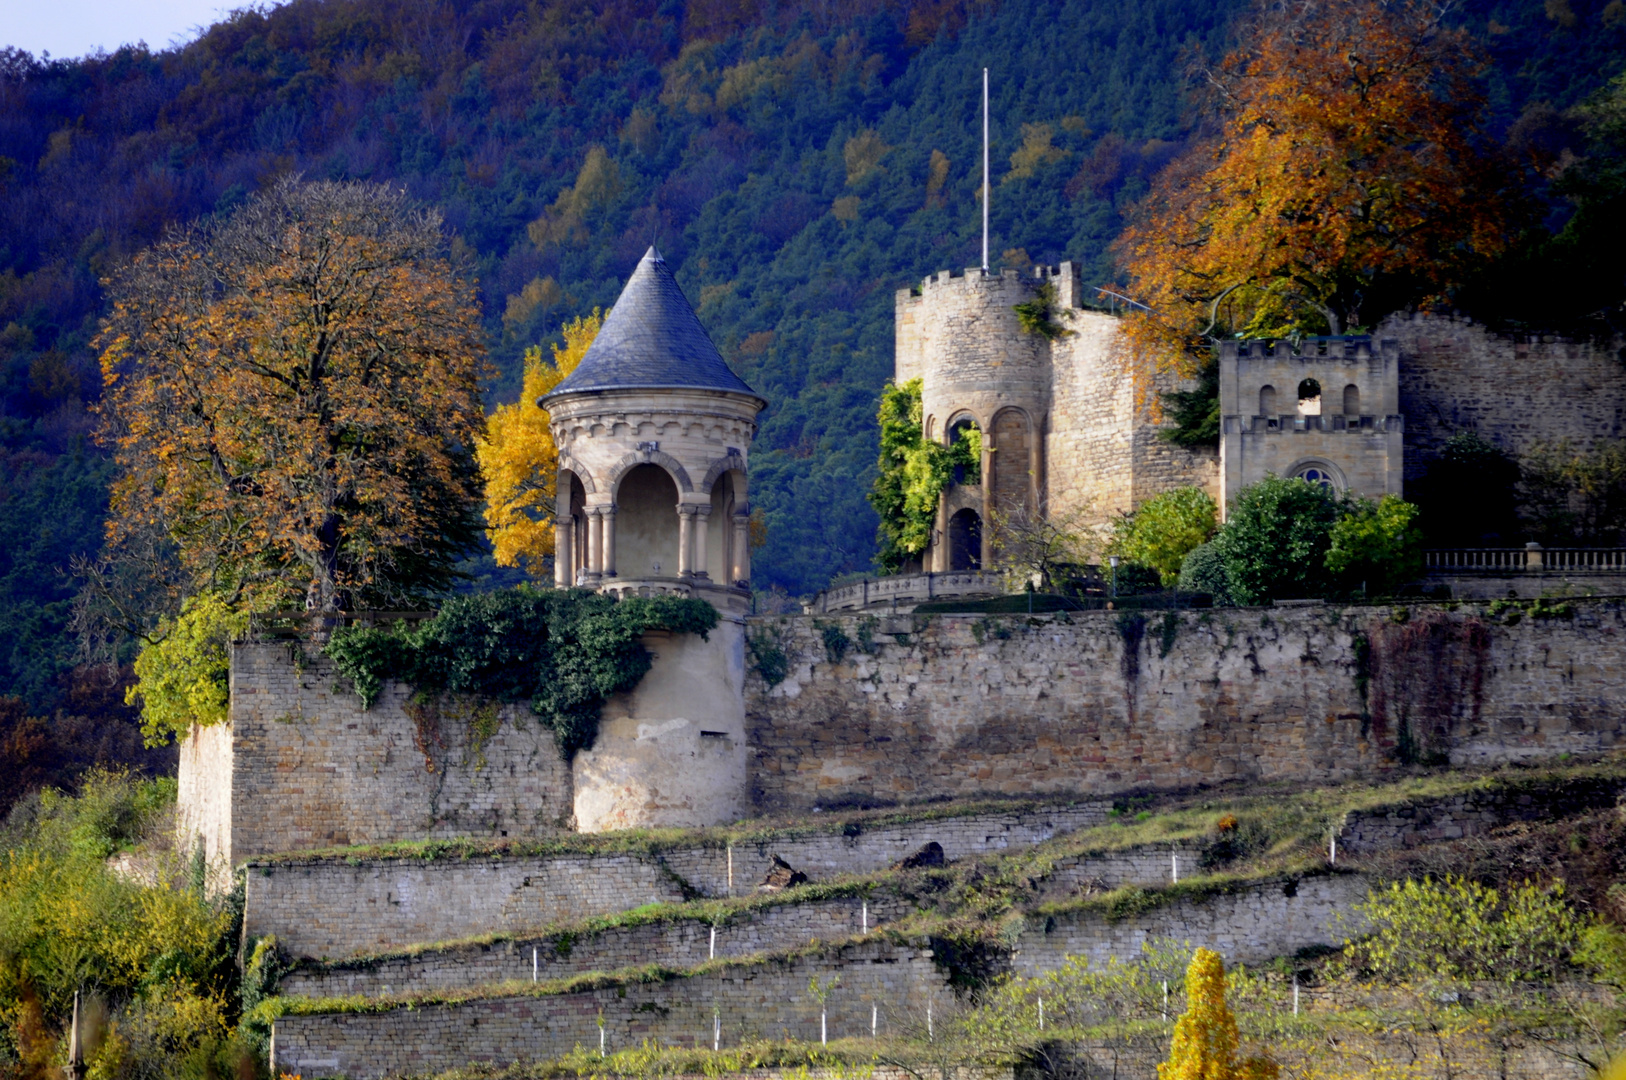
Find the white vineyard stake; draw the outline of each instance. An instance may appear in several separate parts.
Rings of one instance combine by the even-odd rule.
[[[929,1041],[934,1041],[934,1036],[933,1026],[932,1005],[928,1001],[927,1012],[928,1034]]]
[[[1042,995],[1038,999],[1038,1027],[1040,1031],[1044,1031],[1044,1008]]]
[[[1293,978],[1293,1014],[1296,1018],[1299,1014],[1299,986],[1295,972]]]
[[[872,1003],[872,1040],[877,1037],[878,1013],[878,1003]]]
[[[538,973],[539,969],[538,962],[538,951],[537,947],[533,947],[533,983],[538,982]]]
[[[1330,835],[1329,852],[1329,864],[1336,864],[1337,849],[1336,844],[1336,831]]]
[[[867,900],[864,900],[862,907],[862,912],[861,916],[862,920],[862,932],[867,935],[868,931],[867,904]]]
[[[1169,993],[1167,980],[1162,980],[1163,1002],[1163,1006],[1161,1015],[1164,1020],[1168,1020],[1168,1007]]]
[[[716,927],[714,924],[710,930],[709,959],[715,959]]]
[[[714,1012],[714,1053],[720,1049],[720,1012]]]
[[[1171,852],[1171,878],[1173,882],[1178,883],[1178,855]]]

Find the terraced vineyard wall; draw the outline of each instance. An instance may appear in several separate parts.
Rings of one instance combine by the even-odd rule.
[[[869,1034],[873,1008],[893,1021],[923,1008],[928,997],[947,995],[945,977],[928,952],[877,941],[853,944],[779,962],[727,967],[666,983],[631,984],[578,993],[486,998],[448,1006],[427,1005],[376,1012],[283,1017],[275,1023],[272,1072],[362,1078],[444,1071],[476,1061],[546,1060],[580,1047],[597,1047],[601,1015],[609,1051],[635,1048],[648,1038],[666,1045],[711,1047],[715,1017],[720,1019],[724,1046],[755,1038],[819,1039],[820,1005],[809,995],[809,978],[841,979],[826,1003],[831,1038]]]
[[[755,842],[669,849],[659,854],[593,853],[435,858],[390,857],[289,859],[250,863],[245,881],[245,928],[250,939],[274,932],[291,956],[336,958],[396,950],[415,944],[459,939],[474,933],[520,933],[661,901],[681,902],[687,891],[710,897],[741,896],[761,882],[776,854],[819,881],[842,873],[861,874],[884,869],[930,842],[939,843],[948,859],[1020,849],[1107,820],[1108,804],[1088,803],[1018,812],[999,812],[867,827],[851,831],[781,835]]]
[[[1374,777],[1406,761],[1490,764],[1606,749],[1626,742],[1626,621],[1620,601],[1576,602],[1571,618],[1533,618],[1519,611],[1494,615],[1482,609],[1310,607],[1165,613],[1097,613],[1026,618],[981,616],[772,618],[753,621],[758,652],[783,651],[789,675],[772,686],[753,670],[746,687],[755,801],[760,812],[890,800],[1117,791],[1141,786],[1180,787],[1234,779],[1337,780]],[[850,644],[837,661],[828,645],[838,634]]]
[[[1350,908],[1365,897],[1369,885],[1361,876],[1336,874],[1198,892],[1122,913],[1104,912],[1096,905],[1030,917],[1013,951],[1011,967],[1021,975],[1035,975],[1058,969],[1071,957],[1087,959],[1091,969],[1100,969],[1110,958],[1129,963],[1141,957],[1142,944],[1156,940],[1191,942],[1218,951],[1228,963],[1255,963],[1311,946],[1339,944],[1359,929]]]

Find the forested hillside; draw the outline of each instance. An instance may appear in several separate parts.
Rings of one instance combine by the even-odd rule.
[[[477,270],[490,348],[500,370],[488,400],[515,397],[523,348],[549,338],[563,320],[613,302],[622,280],[651,241],[661,248],[727,358],[771,403],[753,457],[753,501],[765,511],[768,543],[755,562],[758,580],[800,594],[871,562],[877,520],[865,501],[876,451],[875,396],[891,370],[892,292],[929,272],[976,262],[980,68],[990,67],[993,86],[993,251],[1007,264],[1080,258],[1102,283],[1113,277],[1107,248],[1148,179],[1183,146],[1194,119],[1185,97],[1188,58],[1223,47],[1241,0],[1150,0],[1129,6],[1092,0],[839,0],[823,3],[484,0],[456,5],[400,0],[298,0],[268,13],[242,12],[183,49],[44,63],[15,52],[0,55],[0,695],[22,695],[36,711],[59,704],[73,655],[66,631],[70,556],[97,550],[110,470],[88,438],[100,382],[91,342],[104,309],[99,278],[173,224],[232,207],[282,174],[394,181],[443,212]],[[1493,132],[1562,140],[1564,127],[1540,122],[1603,86],[1626,58],[1623,0],[1472,0],[1461,14],[1495,62],[1486,74]]]

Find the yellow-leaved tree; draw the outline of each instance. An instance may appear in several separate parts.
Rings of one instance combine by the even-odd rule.
[[[526,350],[522,390],[518,402],[498,406],[488,420],[486,436],[476,444],[476,456],[484,477],[486,502],[484,514],[498,565],[522,568],[537,578],[547,574],[546,559],[554,553],[553,520],[558,454],[550,432],[548,415],[534,404],[577,367],[602,326],[603,316],[597,307],[590,315],[578,317],[560,327],[564,342],[553,346],[551,363],[543,357],[540,345]]]
[[[1275,1063],[1262,1057],[1237,1061],[1239,1038],[1235,1017],[1225,1002],[1225,973],[1222,960],[1217,953],[1199,947],[1189,965],[1186,978],[1187,1010],[1177,1021],[1169,1060],[1158,1065],[1158,1080],[1269,1080],[1279,1075]]]

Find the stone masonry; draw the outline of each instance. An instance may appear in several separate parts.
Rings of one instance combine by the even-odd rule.
[[[1143,944],[1161,940],[1210,948],[1222,955],[1228,964],[1260,962],[1310,946],[1339,944],[1360,928],[1352,907],[1366,896],[1367,882],[1357,875],[1328,875],[1249,885],[1234,891],[1220,891],[1173,900],[1115,919],[1095,906],[1030,917],[1014,949],[1011,965],[1019,975],[1033,975],[1053,971],[1074,957],[1087,960],[1090,967],[1099,969],[1111,959],[1129,963],[1141,957]]]
[[[532,932],[649,903],[683,901],[687,891],[718,897],[745,895],[764,877],[776,853],[817,880],[882,870],[935,839],[951,859],[1024,847],[1106,820],[1107,805],[1099,803],[1024,813],[989,814],[877,827],[852,834],[790,835],[735,845],[666,850],[659,857],[622,853],[424,859],[412,857],[338,857],[251,862],[245,880],[245,936],[250,940],[274,933],[291,956],[340,958],[483,934]]]
[[[857,936],[908,913],[909,906],[896,898],[880,894],[866,900],[858,897],[808,902],[790,902],[754,908],[714,924],[692,917],[596,930],[457,945],[405,955],[327,965],[303,965],[281,978],[278,993],[306,997],[435,993],[517,980],[551,980],[594,971],[608,972],[654,964],[672,969],[693,968],[714,959],[729,959],[792,949],[811,940],[835,941]]]
[[[1479,612],[1420,609],[1401,625],[1389,608],[1300,608],[1140,614],[1107,612],[1051,618],[948,616],[882,620],[873,655],[854,650],[839,664],[827,663],[819,627],[834,622],[856,640],[858,617],[759,620],[753,632],[774,635],[791,661],[787,679],[770,688],[753,672],[746,691],[756,802],[760,810],[992,795],[1103,794],[1140,787],[1181,787],[1230,780],[1332,781],[1382,775],[1395,764],[1399,723],[1430,732],[1453,763],[1489,764],[1609,749],[1626,738],[1626,612],[1618,601],[1576,602],[1575,618],[1504,624]],[[1386,680],[1363,683],[1363,665],[1381,664]]]
[[[727,967],[659,983],[633,983],[576,993],[488,998],[452,1005],[421,1005],[371,1013],[334,1013],[280,1018],[274,1026],[272,1072],[322,1076],[339,1075],[361,1080],[403,1073],[434,1073],[475,1063],[548,1060],[580,1047],[598,1047],[601,1014],[608,1051],[633,1048],[650,1039],[664,1045],[711,1047],[715,1018],[720,1018],[722,1046],[757,1038],[819,1039],[820,1006],[809,994],[809,978],[841,978],[825,1006],[832,1038],[869,1034],[873,1005],[883,1023],[903,1022],[933,997],[947,998],[946,978],[929,951],[878,941],[849,944],[784,961]]]

